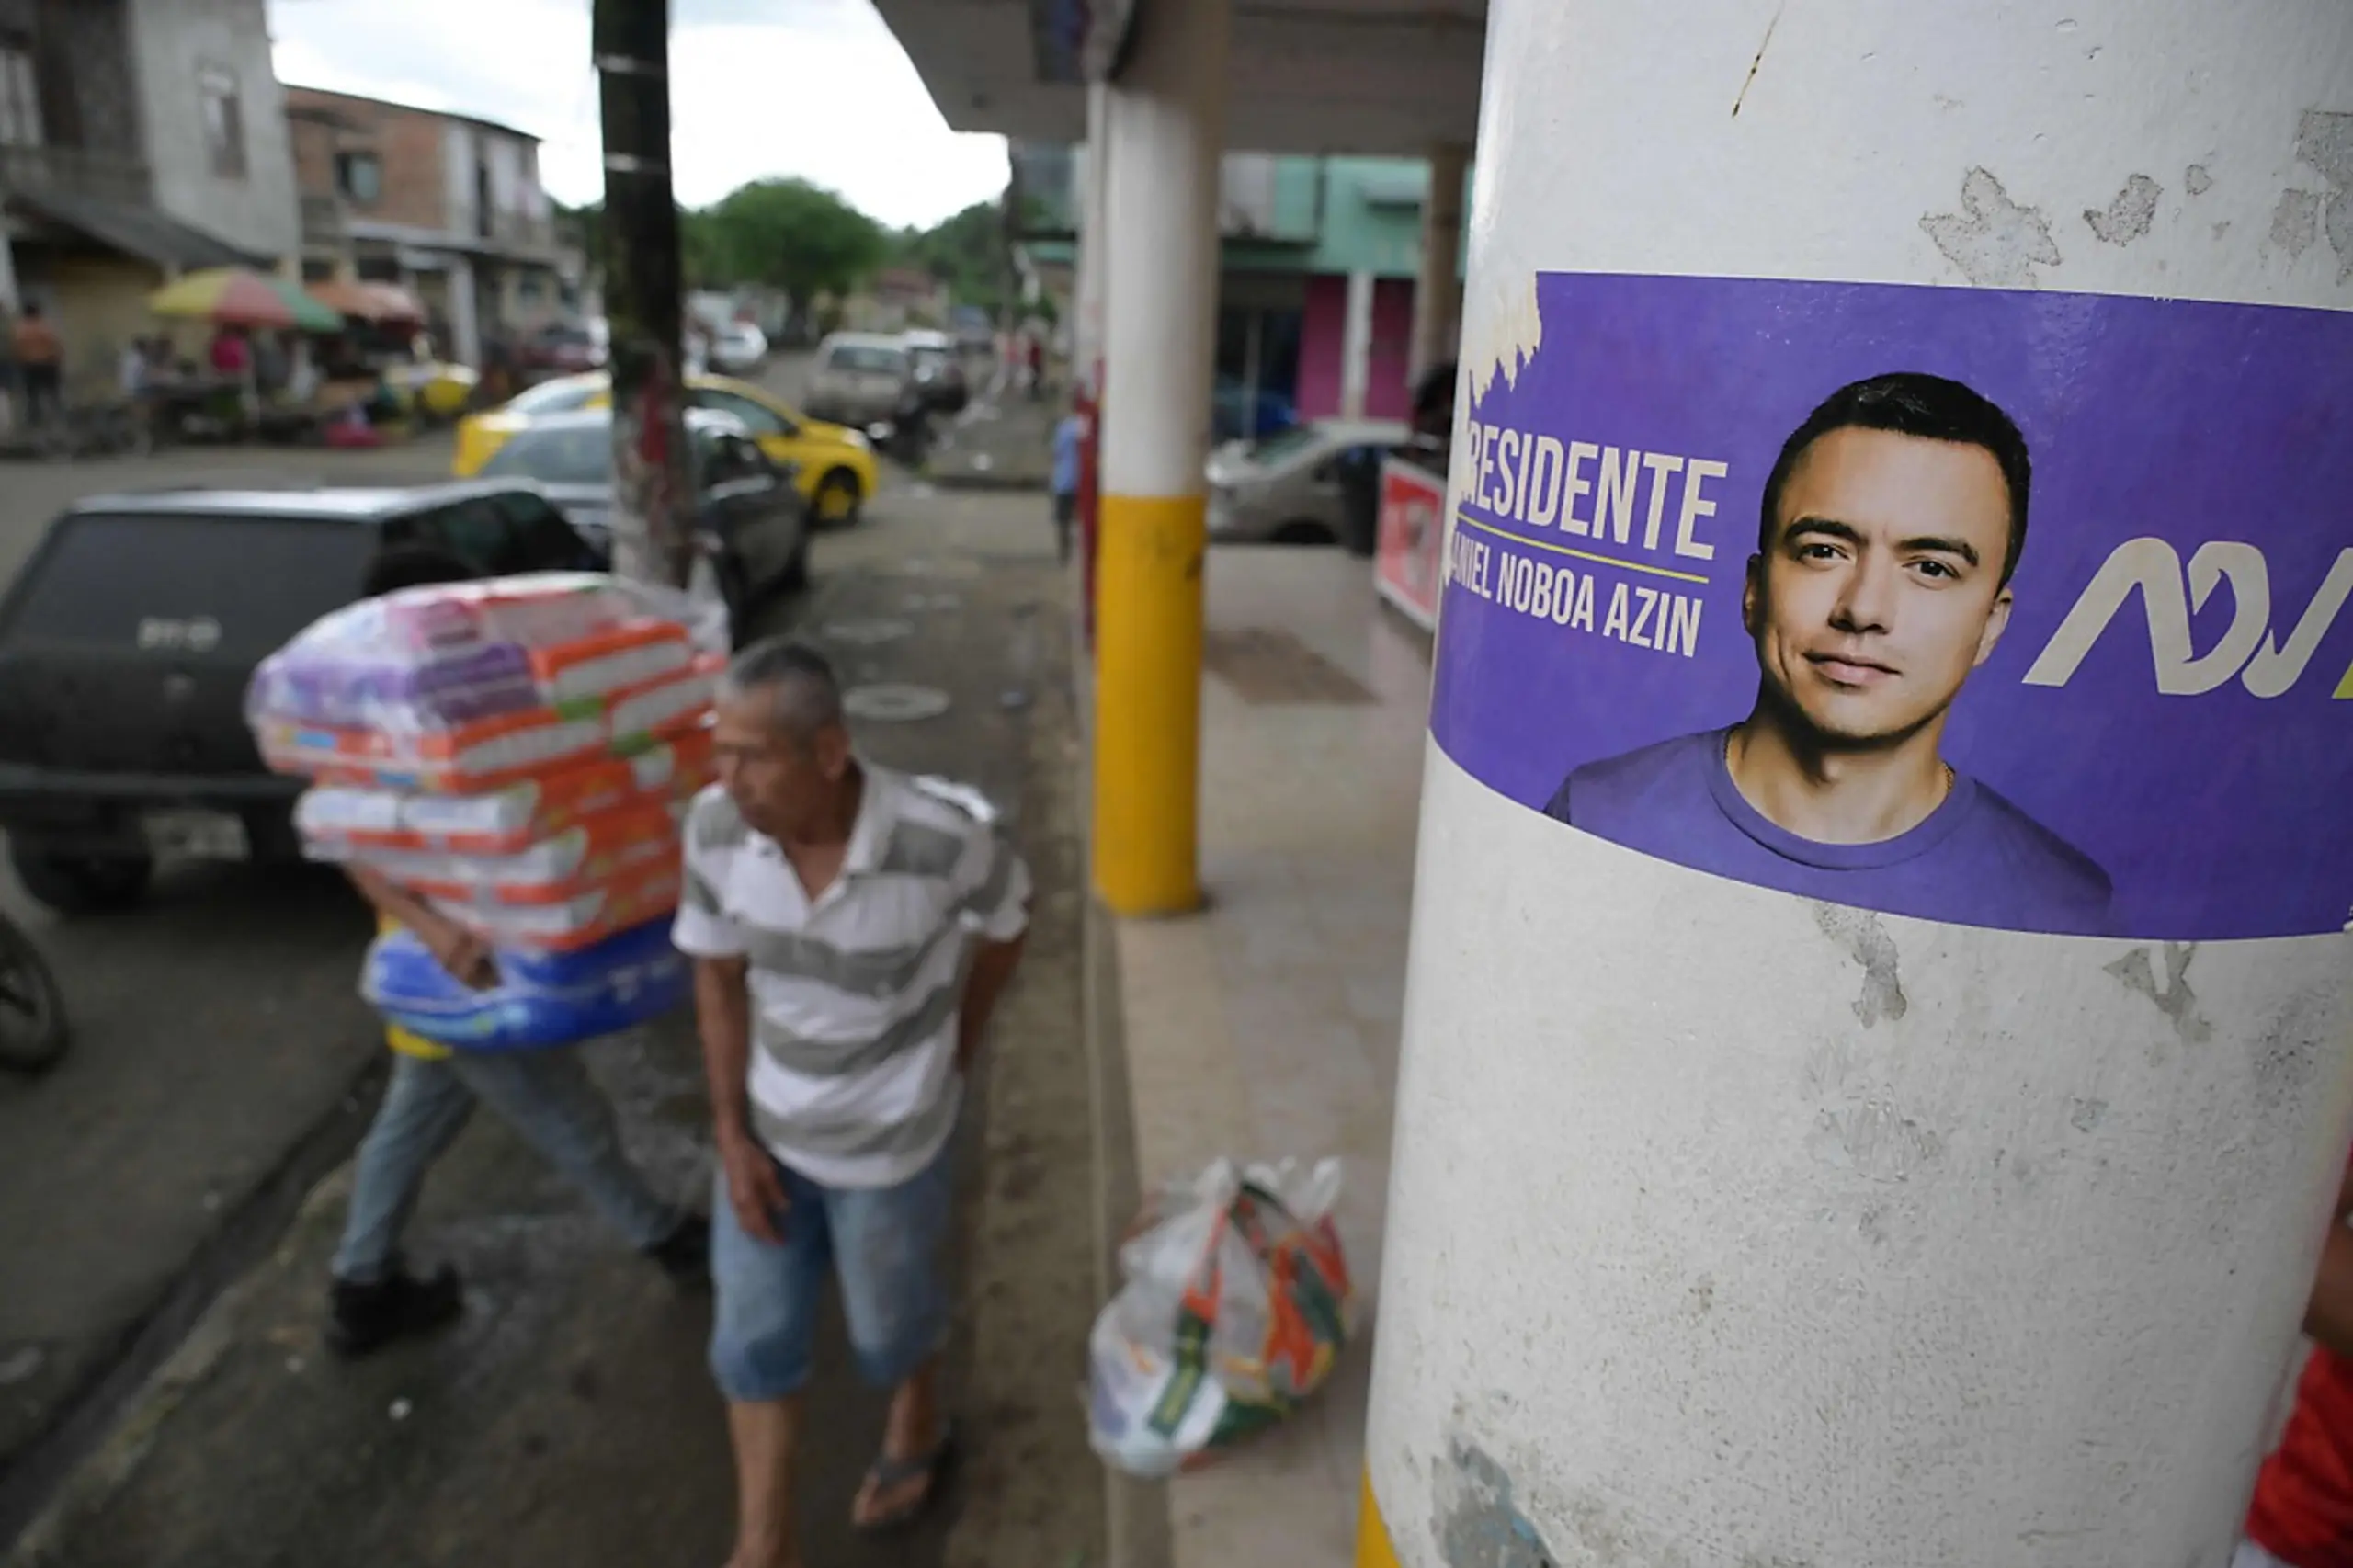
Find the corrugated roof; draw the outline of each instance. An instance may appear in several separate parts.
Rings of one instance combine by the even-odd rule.
[[[269,267],[273,258],[240,248],[154,209],[88,196],[41,190],[18,190],[8,199],[31,212],[82,233],[117,250],[165,266],[176,266],[190,269],[228,266]]]

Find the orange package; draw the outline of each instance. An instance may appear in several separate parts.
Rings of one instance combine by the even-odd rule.
[[[517,854],[588,818],[638,798],[684,802],[712,779],[714,753],[707,723],[677,730],[623,756],[597,756],[483,792],[455,795],[413,792],[377,786],[363,773],[353,782],[324,780],[303,794],[295,819],[305,843],[321,858],[338,858],[367,850],[433,850],[494,856]]]
[[[490,856],[427,850],[373,850],[360,852],[363,862],[413,891],[436,901],[510,903],[557,903],[631,878],[650,862],[676,862],[680,854],[678,826],[684,805],[639,796],[590,816],[513,853]]]

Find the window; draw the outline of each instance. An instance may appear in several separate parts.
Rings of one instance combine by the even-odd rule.
[[[828,362],[830,368],[841,371],[882,374],[903,377],[907,373],[907,359],[903,351],[888,347],[845,344],[836,346],[829,352]]]
[[[517,534],[516,569],[534,571],[596,569],[595,554],[563,516],[541,497],[519,491],[492,498]]]
[[[503,515],[486,497],[463,501],[428,515],[426,525],[438,532],[445,546],[478,571],[494,574],[512,570],[513,533]]]
[[[243,179],[247,174],[247,161],[239,91],[235,74],[215,65],[199,66],[199,78],[206,139],[212,174],[222,178]]]
[[[779,415],[760,403],[739,394],[710,388],[693,389],[688,397],[694,407],[722,411],[737,418],[757,437],[793,435],[794,428]]]
[[[361,206],[373,206],[382,197],[382,165],[378,154],[371,151],[343,151],[335,153],[335,180],[338,190],[350,200]]]
[[[44,141],[42,117],[31,54],[20,41],[0,42],[0,146],[40,146]]]

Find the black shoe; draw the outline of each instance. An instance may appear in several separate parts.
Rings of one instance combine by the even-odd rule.
[[[690,1212],[682,1217],[667,1236],[643,1251],[669,1278],[681,1284],[700,1284],[708,1281],[710,1271],[710,1226],[707,1217]]]
[[[462,1290],[456,1272],[446,1266],[426,1280],[399,1272],[379,1282],[365,1285],[338,1279],[332,1287],[326,1340],[330,1348],[346,1358],[361,1358],[398,1337],[426,1333],[457,1318],[462,1308]]]

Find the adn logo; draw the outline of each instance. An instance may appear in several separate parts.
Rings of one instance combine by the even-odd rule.
[[[2271,594],[2266,560],[2256,546],[2238,541],[2209,541],[2195,551],[2185,574],[2175,547],[2161,539],[2143,538],[2129,540],[2111,553],[2024,677],[2024,684],[2063,687],[2136,587],[2140,591],[2158,691],[2167,695],[2199,695],[2217,689],[2236,676],[2248,692],[2258,698],[2277,698],[2294,687],[2353,589],[2353,548],[2342,551],[2282,645],[2271,628]],[[2227,582],[2234,603],[2232,622],[2213,647],[2200,654],[2192,647],[2190,619]],[[2353,668],[2348,668],[2331,694],[2336,699],[2353,698]]]

